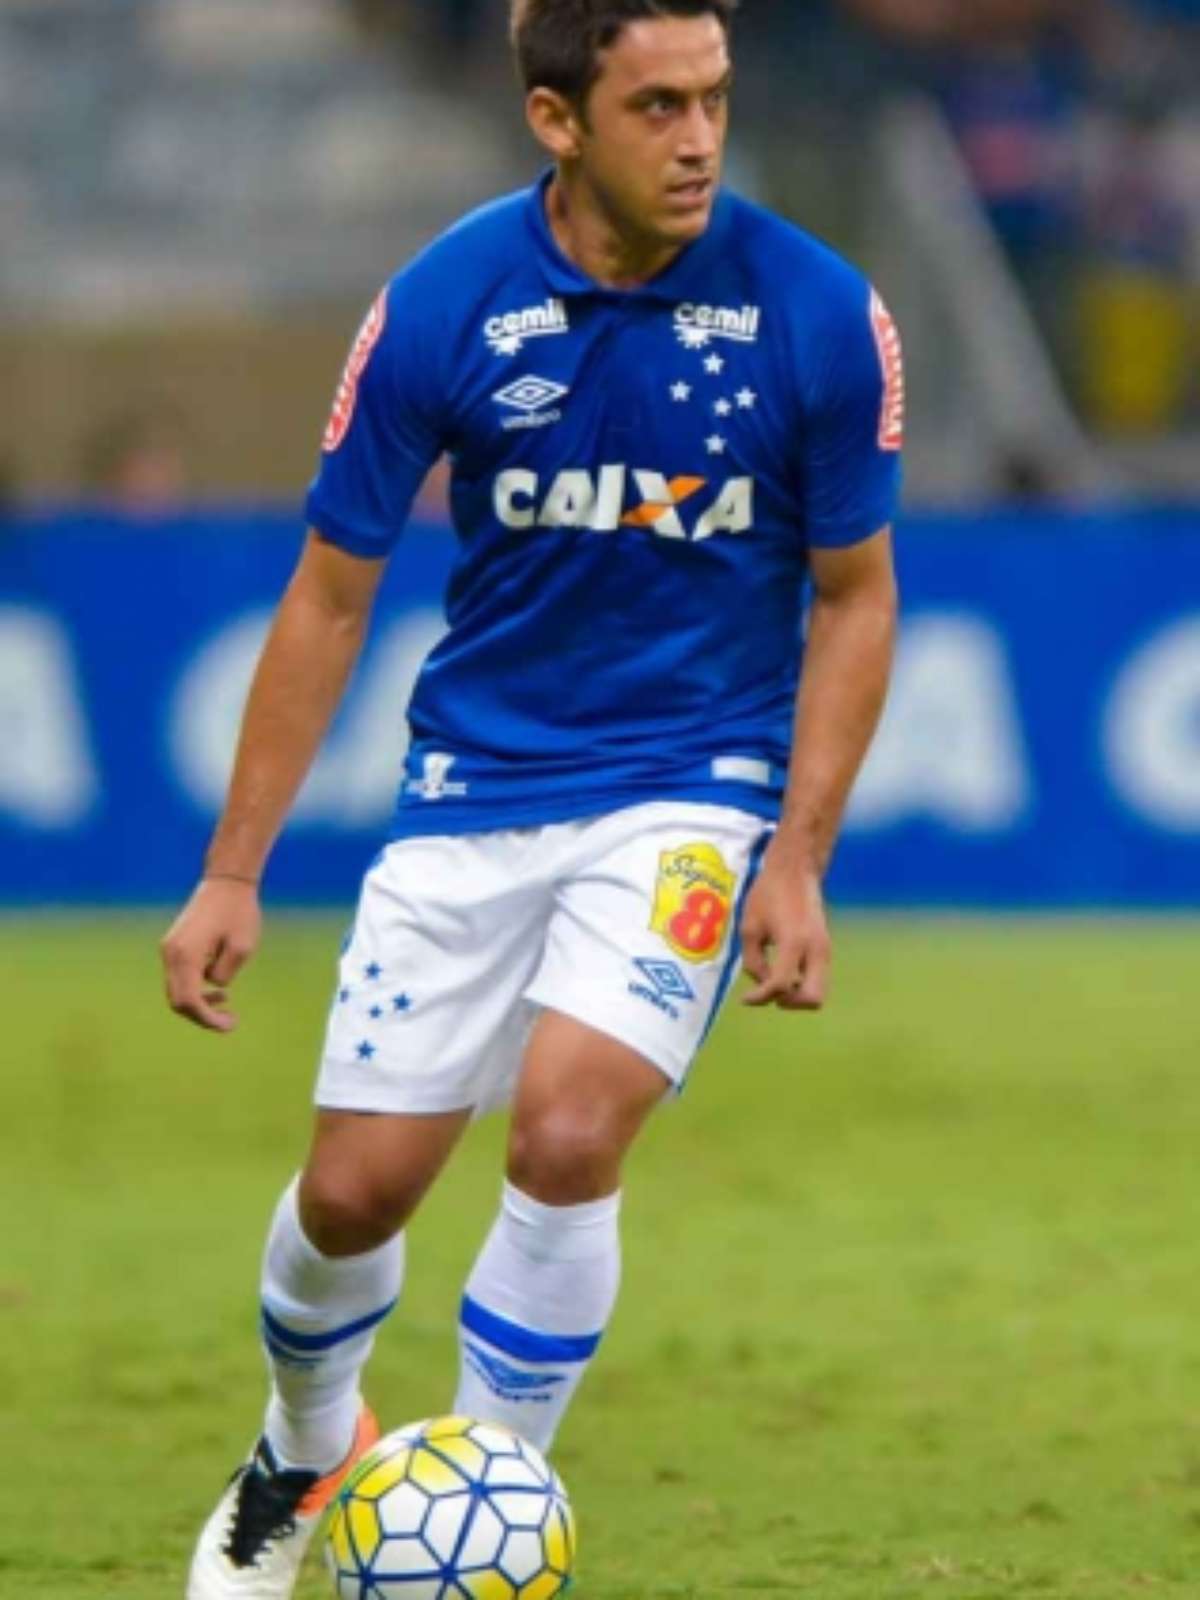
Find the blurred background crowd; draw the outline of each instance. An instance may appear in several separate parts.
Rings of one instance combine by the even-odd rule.
[[[0,0],[0,496],[16,505],[101,497],[150,515],[196,498],[295,498],[309,473],[329,396],[362,306],[393,268],[465,207],[530,179],[539,162],[523,124],[498,0]],[[730,180],[859,258],[897,310],[908,344],[912,405],[909,497],[936,506],[1006,499],[1196,498],[1200,482],[1200,0],[743,0]]]

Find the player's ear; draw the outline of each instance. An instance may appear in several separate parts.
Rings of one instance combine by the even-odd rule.
[[[565,96],[547,88],[535,88],[529,94],[526,103],[526,114],[529,125],[535,137],[557,162],[577,159],[581,149],[583,130],[577,109]]]

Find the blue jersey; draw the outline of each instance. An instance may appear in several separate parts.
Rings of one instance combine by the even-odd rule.
[[[448,631],[421,669],[408,710],[412,736],[395,824],[396,835],[471,832],[560,821],[655,799],[705,800],[775,817],[785,780],[802,645],[802,615],[809,550],[860,542],[891,522],[898,486],[904,398],[898,338],[888,313],[863,276],[820,242],[770,213],[723,191],[706,232],[649,284],[621,291],[599,286],[558,250],[545,215],[546,180],[469,216],[433,243],[386,287],[367,315],[339,388],[306,511],[321,537],[362,558],[391,552],[428,468],[445,451],[452,460],[451,508],[460,546],[446,596]]]

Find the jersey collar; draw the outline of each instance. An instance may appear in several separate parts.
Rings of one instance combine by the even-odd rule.
[[[527,214],[540,268],[550,288],[559,295],[591,295],[617,299],[646,299],[672,302],[687,297],[693,284],[706,273],[720,249],[729,227],[730,199],[725,189],[719,190],[708,228],[702,236],[684,249],[667,268],[645,284],[626,290],[615,289],[599,284],[563,253],[552,233],[546,212],[546,194],[555,173],[551,167],[528,192]]]

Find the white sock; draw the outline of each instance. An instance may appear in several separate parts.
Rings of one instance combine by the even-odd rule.
[[[298,1179],[293,1181],[279,1201],[267,1240],[262,1273],[262,1335],[273,1383],[264,1430],[280,1467],[328,1472],[344,1459],[352,1443],[361,1404],[359,1376],[374,1343],[375,1331],[398,1300],[404,1269],[403,1234],[365,1255],[337,1259],[324,1256],[302,1231],[297,1206]]]
[[[506,1182],[500,1212],[468,1281],[460,1313],[460,1382],[454,1406],[455,1413],[509,1426],[543,1450],[548,1448],[602,1336],[615,1302],[620,1278],[619,1193],[595,1202],[565,1207],[544,1206]]]

